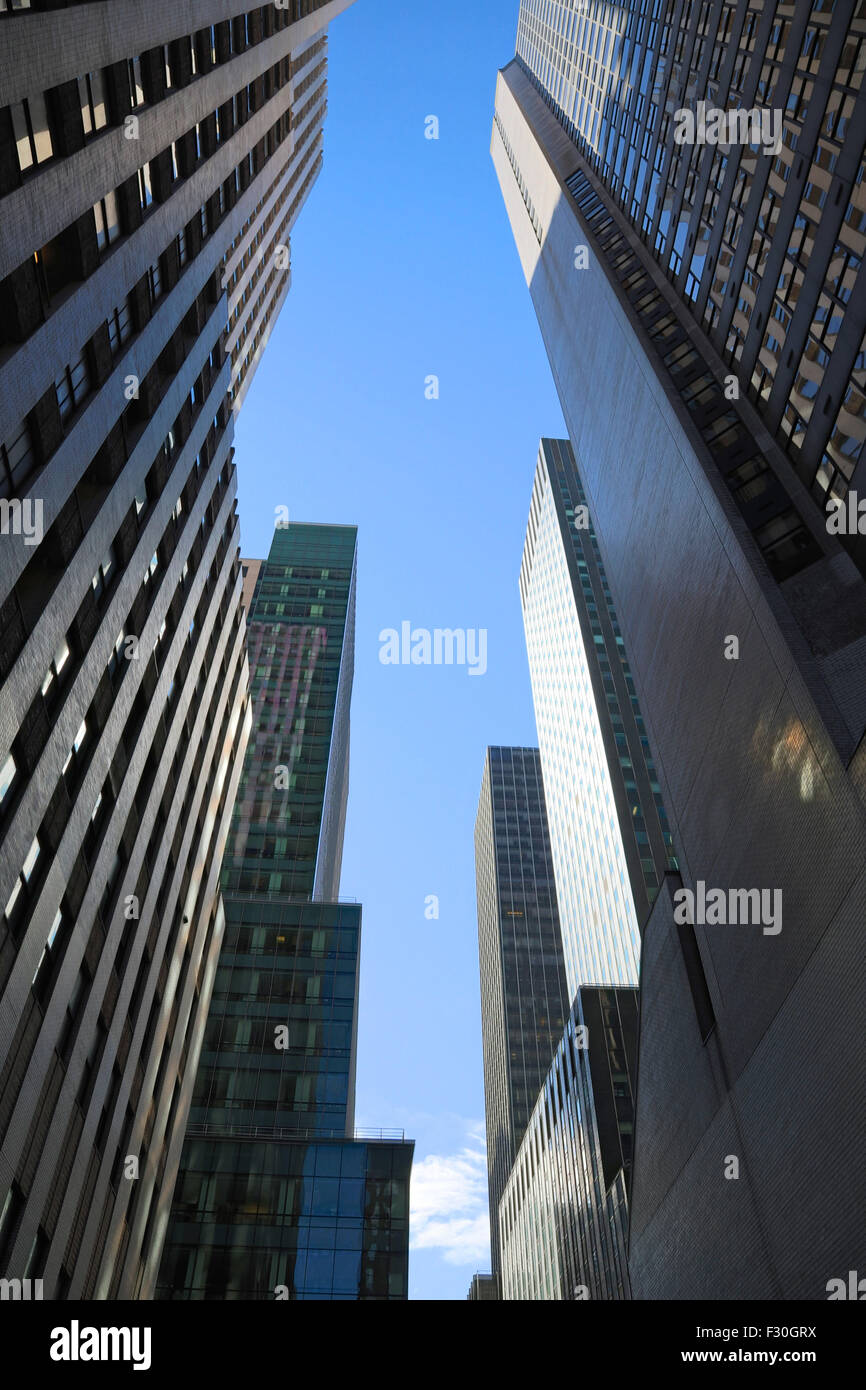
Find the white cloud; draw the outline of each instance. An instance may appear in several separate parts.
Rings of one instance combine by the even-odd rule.
[[[447,1263],[477,1267],[489,1261],[489,1238],[486,1159],[479,1126],[472,1125],[468,1136],[470,1143],[453,1155],[429,1155],[413,1165],[411,1184],[411,1246],[415,1249],[438,1249]]]

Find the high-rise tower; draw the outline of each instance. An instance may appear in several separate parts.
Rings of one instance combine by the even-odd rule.
[[[866,973],[855,930],[866,914],[866,542],[847,508],[842,534],[832,500],[864,493],[863,403],[866,93],[862,84],[866,22],[861,6],[661,0],[579,4],[524,2],[520,10],[518,56],[499,74],[491,151],[547,350],[628,656],[683,879],[667,875],[643,931],[637,1116],[630,1207],[630,1270],[638,1298],[824,1297],[828,1279],[856,1265],[866,1185],[861,1116],[841,1100],[864,1057]],[[726,913],[704,911],[710,889],[726,902]],[[725,1155],[738,1158],[740,1181],[726,1180]],[[841,1191],[827,1176],[843,1167],[849,1177]]]
[[[219,871],[249,724],[231,422],[289,285],[288,233],[320,164],[325,97],[325,26],[349,0],[255,6],[221,0],[196,5],[196,27],[172,3],[18,4],[9,0],[0,17],[0,796],[0,1273],[42,1278],[47,1297],[135,1297],[149,1285],[158,1230],[156,1193],[171,1190],[223,924]]]
[[[635,1062],[638,1011],[637,990],[626,987],[583,986],[578,990],[567,1024],[528,1123],[499,1206],[502,1298],[507,1301],[620,1301],[630,1297],[628,1266],[628,1189],[633,1147]]]
[[[156,1295],[166,1299],[399,1299],[407,1296],[409,1178],[413,1146],[398,1136],[355,1134],[354,1111],[361,907],[337,901],[348,785],[349,710],[352,687],[357,535],[355,527],[292,524],[276,530],[267,561],[246,561],[253,725],[224,865],[226,934],[218,965]]]
[[[548,806],[548,820],[570,1000],[585,984],[638,984],[640,933],[667,867],[676,867],[670,830],[623,640],[592,521],[569,441],[544,439],[540,444],[520,576],[520,588],[533,697]]]
[[[567,1020],[569,1003],[538,749],[490,747],[486,754],[475,832],[476,870],[492,1270],[494,1279],[500,1278],[499,1203],[529,1118]]]
[[[630,1297],[627,1257],[628,1193],[634,1119],[634,1063],[641,933],[667,871],[677,867],[657,773],[592,519],[569,440],[542,439],[539,449],[520,575],[520,590],[550,833],[550,847],[571,1010],[516,1152],[498,1207],[501,1294],[504,1299],[621,1299]]]
[[[244,561],[247,580],[254,584],[247,621],[254,722],[224,864],[223,885],[226,893],[273,892],[296,898],[333,899],[338,893],[348,791],[350,698],[353,683],[357,528],[293,523],[275,531],[267,561]]]

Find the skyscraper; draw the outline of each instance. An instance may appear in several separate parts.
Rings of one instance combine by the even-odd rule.
[[[498,1205],[502,1297],[506,1299],[628,1299],[628,1195],[634,1115],[634,1058],[637,1030],[637,990],[641,932],[667,871],[677,867],[659,782],[592,519],[569,441],[541,440],[519,579],[565,964],[572,1008],[515,1157]]]
[[[858,279],[866,241],[866,198],[862,183],[866,57],[866,15],[861,4],[709,3],[703,0],[576,4],[565,0],[521,0],[517,41],[518,59],[592,171],[738,380],[795,472],[819,500],[862,484],[866,430],[866,302]],[[718,132],[714,111],[735,116]]]
[[[637,991],[633,988],[584,986],[578,991],[568,1022],[535,1106],[502,1197],[499,1211],[502,1297],[508,1301],[616,1301],[629,1298],[627,1188],[632,1158],[638,1007]]]
[[[244,9],[225,0],[197,7],[201,26],[192,33],[177,6],[112,0],[102,5],[3,4],[0,19],[0,555],[0,930],[0,1271],[41,1278],[48,1297],[135,1297],[152,1277],[158,1192],[171,1191],[223,924],[219,871],[249,725],[231,423],[288,287],[288,235],[318,166],[325,101],[324,28],[349,0]]]
[[[499,1278],[499,1203],[532,1109],[563,1031],[569,1006],[540,761],[537,749],[492,747],[487,749],[475,831],[476,871],[492,1274]]]
[[[473,1275],[466,1301],[498,1301],[498,1286],[496,1277],[490,1273],[479,1272]]]
[[[244,561],[248,581],[255,576],[247,623],[254,722],[224,864],[223,885],[226,893],[272,892],[295,898],[333,899],[338,893],[348,791],[350,703],[354,670],[356,563],[356,527],[292,524],[275,530],[267,562]]]
[[[354,527],[292,524],[276,530],[267,561],[246,561],[253,726],[224,865],[223,882],[227,919],[156,1296],[167,1299],[399,1299],[407,1297],[409,1179],[413,1147],[400,1136],[354,1134],[354,1111],[361,907],[337,901],[348,785],[349,716],[353,667],[357,532]]]
[[[623,640],[594,529],[569,442],[545,439],[540,444],[520,576],[520,587],[530,673],[548,808],[547,814],[570,999],[585,984],[638,984],[640,932],[666,868],[675,866],[671,834]]]
[[[683,879],[667,875],[643,934],[637,1115],[631,1196],[630,1274],[638,1298],[824,1297],[828,1279],[857,1264],[859,1216],[866,1198],[861,1117],[842,1098],[863,1058],[865,965],[851,943],[866,910],[866,600],[862,535],[837,534],[824,503],[862,486],[864,293],[860,284],[864,213],[864,18],[851,2],[830,7],[689,2],[569,5],[526,2],[520,12],[518,56],[499,74],[491,151],[549,358],[629,659]],[[711,888],[734,906],[732,920],[697,909]],[[726,142],[708,139],[710,107],[724,116]],[[753,907],[763,893],[784,907],[771,918]],[[751,114],[766,118],[772,140],[757,139]]]

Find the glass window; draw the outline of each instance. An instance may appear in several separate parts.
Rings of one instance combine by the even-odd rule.
[[[123,305],[113,310],[108,322],[109,338],[112,354],[116,354],[122,345],[132,334],[131,316],[128,301],[124,301]]]
[[[98,70],[78,79],[83,124],[85,135],[93,134],[107,125],[107,106],[102,71]]]
[[[34,838],[29,849],[22,868],[22,875],[25,882],[29,882],[31,877],[40,853],[40,847],[38,838]]]
[[[54,681],[60,674],[69,660],[70,652],[67,642],[64,638],[57,650],[41,687],[41,691],[44,697]]]
[[[14,781],[17,770],[15,760],[12,754],[9,752],[0,770],[0,805],[1,807]]]
[[[133,109],[144,104],[144,95],[140,64],[140,58],[136,56],[128,60],[127,67],[130,101]]]
[[[94,205],[94,214],[96,223],[97,243],[101,250],[118,238],[120,231],[116,197],[113,191],[108,193]]]
[[[6,477],[0,477],[0,485],[9,484],[12,491],[31,473],[35,463],[29,428],[24,421],[18,436],[8,445],[0,446],[0,453]]]
[[[58,909],[51,927],[49,933],[47,940],[34,973],[31,984],[35,984],[41,969],[48,958],[63,920],[62,910]]]
[[[40,94],[14,104],[10,108],[20,170],[23,172],[35,164],[41,163],[52,157],[53,149],[45,101]]]
[[[140,202],[142,210],[146,210],[152,202],[153,198],[149,164],[145,163],[138,171],[139,191]]]

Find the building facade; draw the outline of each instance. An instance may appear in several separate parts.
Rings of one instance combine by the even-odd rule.
[[[866,296],[860,274],[866,243],[866,202],[861,175],[866,119],[866,15],[856,0],[838,4],[714,3],[709,0],[650,0],[644,3],[582,5],[563,0],[522,0],[518,25],[517,56],[582,156],[746,393],[797,475],[819,501],[864,484],[866,427]],[[716,136],[712,111],[739,113]]]
[[[642,1298],[821,1298],[838,1271],[856,1267],[866,1184],[862,1117],[842,1099],[863,1055],[865,966],[854,944],[866,907],[866,613],[861,536],[829,526],[828,500],[861,489],[863,295],[860,264],[866,98],[860,84],[864,19],[856,6],[634,2],[624,5],[522,4],[518,55],[498,76],[491,151],[560,398],[654,757],[686,898],[667,886],[657,894],[642,938],[640,1059],[630,1210],[629,1263],[633,1295]],[[731,111],[781,113],[781,144],[733,138],[723,147],[706,138],[709,104]],[[749,911],[729,921],[697,912],[701,889],[725,896],[780,895],[774,922]],[[685,108],[695,116],[693,140],[675,140]],[[739,1182],[725,1177],[728,1157],[738,1158]],[[842,1166],[848,1178],[841,1189],[829,1176]]]
[[[354,668],[354,650],[357,528],[293,523],[275,530],[267,561],[244,561],[247,581],[254,580],[246,616],[254,714],[253,727],[232,822],[232,833],[224,862],[223,885],[226,893],[273,892],[293,898],[334,898],[338,895],[348,790],[349,760],[349,717]]]
[[[171,3],[21,4],[9,2],[0,13],[0,627],[0,1187],[0,1270],[42,1278],[47,1298],[136,1298],[153,1278],[160,1193],[171,1190],[224,922],[218,876],[250,722],[231,440],[234,417],[288,286],[288,233],[319,165],[325,98],[324,27],[348,0],[252,8],[227,0],[198,5],[195,31]]]
[[[227,1299],[405,1299],[407,1295],[409,1181],[413,1148],[397,1136],[355,1136],[353,1123],[361,910],[357,905],[287,901],[284,895],[259,893],[246,900],[227,894],[228,925],[219,964],[155,1297],[174,1300]]]
[[[568,996],[540,761],[537,749],[492,747],[487,749],[475,831],[476,874],[489,1201],[493,1277],[498,1280],[500,1264],[498,1206],[528,1120],[568,1015]]]
[[[563,1035],[525,1133],[499,1207],[502,1299],[513,1301],[615,1301],[629,1298],[627,1196],[632,1157],[638,1016],[638,991],[630,988],[582,987],[578,992]]]
[[[227,1299],[406,1299],[408,1272],[408,1192],[413,1146],[400,1135],[355,1135],[354,1120],[361,907],[337,901],[348,789],[349,715],[353,670],[357,528],[292,524],[276,530],[267,560],[244,562],[249,606],[248,631],[254,718],[223,868],[226,929],[208,1016],[173,1203],[162,1208],[167,1232],[155,1297],[174,1300]]]
[[[473,1277],[467,1297],[467,1301],[498,1301],[499,1297],[497,1280],[494,1274],[478,1272]]]
[[[520,589],[562,935],[570,999],[584,983],[638,984],[641,930],[666,868],[675,866],[671,834],[630,667],[592,521],[569,441],[544,440],[540,444],[520,577]]]

